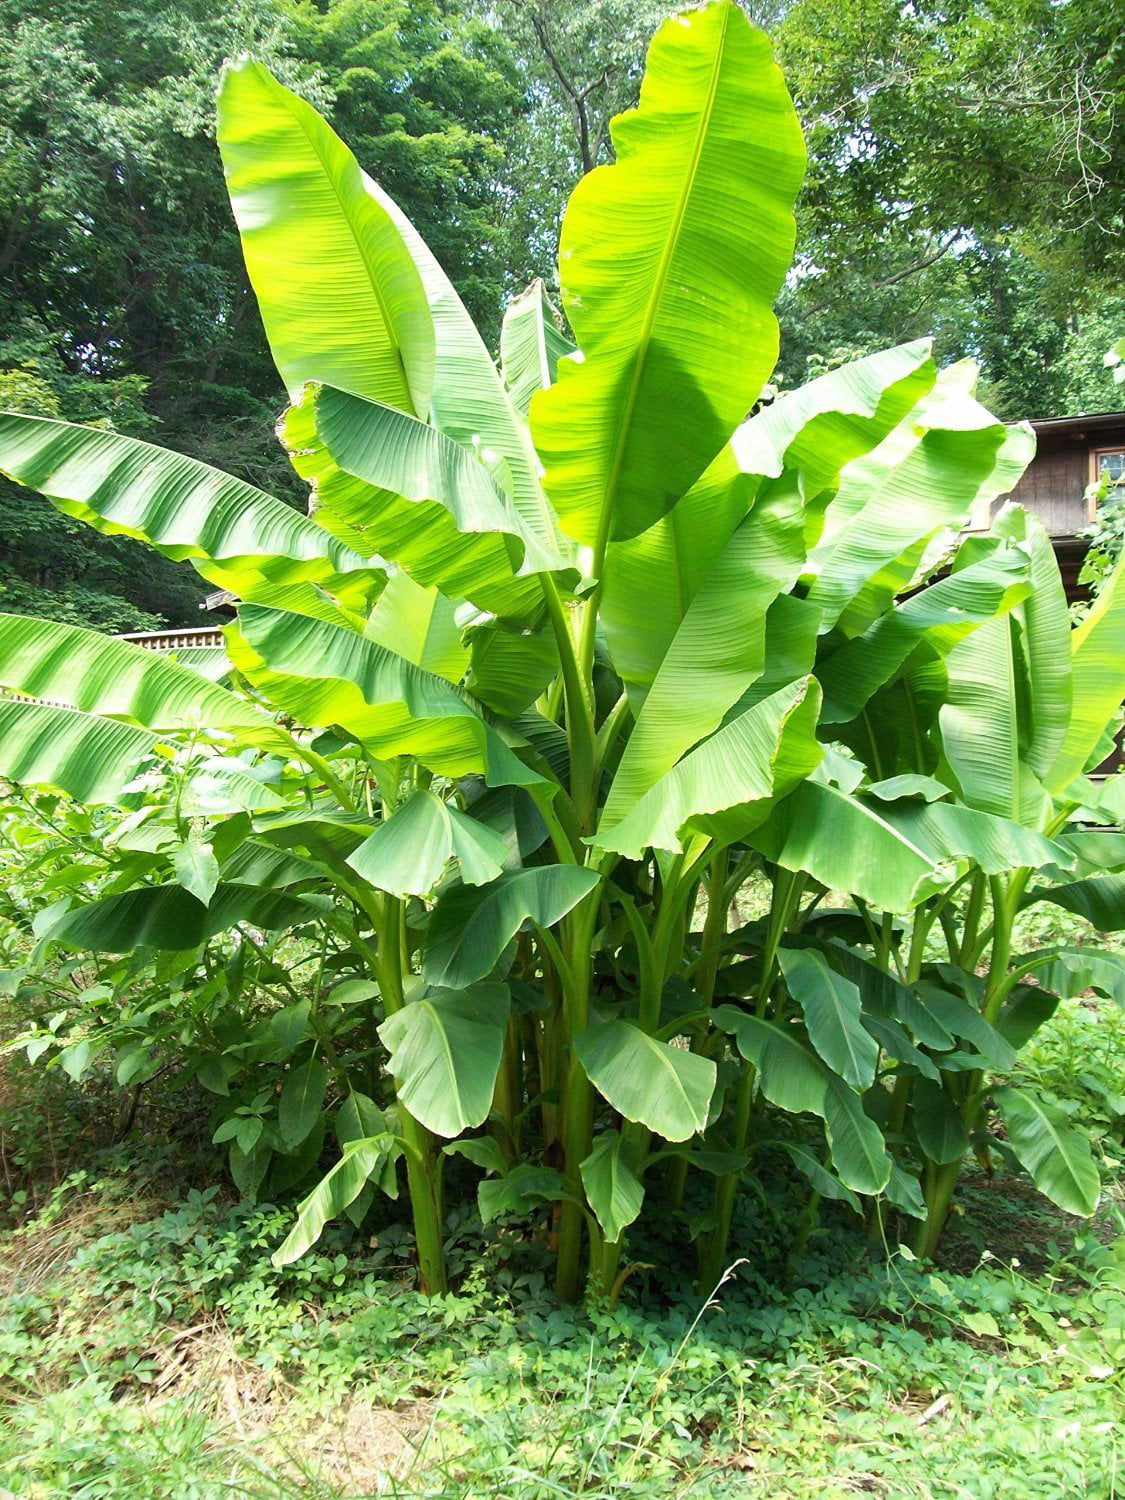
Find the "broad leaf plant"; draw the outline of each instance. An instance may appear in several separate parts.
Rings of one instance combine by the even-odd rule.
[[[1099,1178],[1085,1138],[1051,1101],[997,1080],[1065,993],[1125,994],[1125,964],[1093,947],[1014,952],[1018,913],[1044,898],[1106,930],[1125,926],[1122,798],[1085,775],[1104,756],[1125,684],[1125,588],[1120,569],[1076,629],[1043,527],[1012,505],[989,517],[1033,455],[1031,431],[1001,424],[974,399],[971,366],[938,369],[925,340],[862,358],[780,396],[766,389],[779,351],[773,302],[790,270],[805,155],[798,119],[766,38],[727,0],[670,18],[652,41],[638,107],[613,123],[614,160],[578,184],[560,230],[561,320],[537,282],[508,308],[497,364],[440,266],[410,223],[313,108],[252,60],[228,68],[219,95],[219,144],[251,282],[290,403],[278,432],[311,495],[307,515],[197,461],[112,432],[17,414],[0,417],[0,470],[103,533],[138,537],[238,600],[225,651],[165,657],[64,624],[0,616],[0,776],[119,813],[115,888],[50,910],[37,935],[67,949],[172,959],[227,933],[316,932],[349,976],[329,1026],[291,984],[269,1037],[279,1081],[218,1128],[251,1191],[274,1162],[307,1191],[279,1261],[297,1258],[332,1218],[407,1180],[422,1288],[445,1291],[443,1166],[457,1153],[479,1169],[481,1217],[539,1214],[553,1227],[559,1295],[614,1294],[628,1268],[622,1247],[649,1193],[696,1236],[704,1291],[747,1245],[729,1243],[737,1195],[763,1149],[787,1151],[815,1203],[833,1198],[932,1255],[967,1151],[1012,1153],[1047,1194],[1076,1214],[1094,1210]],[[747,884],[769,893],[765,916],[745,920]]]

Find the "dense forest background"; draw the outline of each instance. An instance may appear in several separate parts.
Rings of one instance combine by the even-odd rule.
[[[645,0],[211,0],[5,0],[0,69],[0,406],[100,423],[191,453],[298,504],[303,497],[271,430],[284,401],[246,280],[213,137],[214,93],[224,58],[249,51],[312,100],[417,223],[493,343],[505,300],[537,274],[552,282],[557,222],[574,181],[610,154],[609,117],[634,102],[646,38],[674,5]],[[1125,327],[1125,46],[1115,0],[747,0],[748,14],[771,32],[806,128],[811,165],[799,212],[798,272],[783,294],[780,384],[795,384],[840,360],[931,331],[943,361],[970,355],[982,364],[984,397],[1005,419],[1107,409],[1116,400],[1101,355]],[[0,606],[115,631],[200,623],[200,579],[124,538],[99,538],[26,491],[0,485]]]

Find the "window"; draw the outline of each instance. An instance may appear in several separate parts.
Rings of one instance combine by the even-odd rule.
[[[1125,478],[1125,447],[1095,448],[1091,454],[1091,482],[1096,482],[1107,476],[1112,481],[1119,481]]]
[[[1098,492],[1094,487],[1108,480],[1112,486],[1125,486],[1125,447],[1116,445],[1091,449],[1090,455],[1090,488],[1087,492],[1089,508],[1089,516],[1091,521],[1095,519],[1098,500]]]

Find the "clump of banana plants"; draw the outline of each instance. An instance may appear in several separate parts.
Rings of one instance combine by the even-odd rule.
[[[250,60],[226,70],[217,136],[250,278],[289,402],[278,433],[311,494],[307,515],[196,461],[118,434],[25,415],[0,416],[0,469],[99,531],[141,538],[238,600],[223,660],[169,660],[67,625],[0,617],[0,719],[0,775],[127,813],[134,847],[148,821],[165,828],[112,893],[49,915],[40,937],[73,949],[181,953],[223,931],[321,931],[348,961],[347,1024],[326,1028],[286,1007],[278,1121],[224,1140],[251,1190],[281,1157],[304,1196],[279,1262],[302,1255],[327,1222],[407,1183],[422,1288],[446,1290],[444,1165],[457,1154],[478,1170],[481,1218],[537,1216],[551,1223],[560,1297],[615,1293],[629,1267],[624,1242],[650,1191],[695,1233],[706,1291],[728,1264],[733,1208],[764,1144],[782,1146],[819,1198],[848,1201],[878,1233],[915,1219],[920,1250],[932,1253],[966,1151],[988,1158],[992,1102],[1002,1110],[1010,1150],[1066,1208],[1089,1213],[1097,1188],[1076,1133],[1042,1099],[992,1082],[1062,994],[1091,983],[1120,994],[1121,969],[1084,949],[1013,955],[1013,922],[1026,902],[1050,898],[1104,926],[1121,925],[1122,835],[1082,833],[1077,818],[1113,815],[1085,773],[1099,758],[1122,697],[1124,585],[1115,579],[1081,628],[1071,629],[1050,546],[1034,520],[1012,507],[979,526],[1033,455],[1031,431],[1003,425],[975,400],[970,366],[938,370],[926,340],[868,356],[767,400],[779,336],[772,305],[790,268],[805,156],[800,125],[766,37],[725,0],[668,20],[651,43],[638,107],[613,122],[615,160],[577,185],[560,231],[560,316],[538,282],[508,308],[497,362],[412,224],[311,106]],[[737,916],[742,888],[766,882],[768,913],[750,924]],[[177,796],[144,799],[144,781],[180,765]]]

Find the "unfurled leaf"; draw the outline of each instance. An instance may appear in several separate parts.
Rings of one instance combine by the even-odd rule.
[[[1007,1087],[995,1091],[994,1096],[1001,1113],[1012,1149],[1039,1189],[1066,1211],[1083,1216],[1093,1215],[1100,1196],[1100,1180],[1087,1137],[1074,1127],[1056,1103],[1023,1089]]]
[[[618,1131],[609,1131],[597,1137],[590,1155],[579,1165],[588,1203],[600,1225],[607,1242],[616,1243],[641,1211],[644,1193],[643,1184],[630,1163],[627,1144]]]
[[[439,880],[450,860],[456,860],[463,884],[481,886],[500,876],[507,858],[507,846],[497,831],[465,814],[424,788],[413,793],[409,799],[348,857],[347,864],[371,884],[398,897],[428,894]]]
[[[441,1137],[449,1138],[483,1122],[489,1113],[501,1060],[511,1000],[505,985],[485,983],[460,990],[434,989],[389,1016],[379,1028],[379,1036],[390,1053],[389,1062],[402,1102],[421,1123]]]
[[[289,1150],[299,1146],[307,1137],[320,1117],[329,1079],[328,1069],[319,1058],[314,1057],[287,1073],[281,1089],[278,1110],[278,1125],[283,1142]]]
[[[429,982],[456,987],[474,983],[490,974],[510,940],[525,922],[549,929],[600,884],[597,873],[582,866],[554,865],[511,871],[482,887],[454,886],[444,893],[436,906],[428,929],[422,971]]]
[[[861,997],[857,987],[830,967],[821,954],[812,949],[780,948],[778,958],[788,989],[801,1006],[810,1040],[817,1051],[832,1070],[857,1089],[864,1090],[873,1082],[879,1049],[875,1040],[863,1025]]]
[[[639,1122],[670,1141],[681,1141],[703,1131],[707,1125],[708,1107],[716,1082],[716,1065],[709,1059],[654,1039],[628,1021],[599,1022],[578,1035],[573,1042],[574,1050],[593,1085],[626,1120]]]

